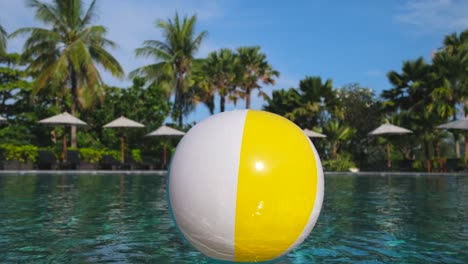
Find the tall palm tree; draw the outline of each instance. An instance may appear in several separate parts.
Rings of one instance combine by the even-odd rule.
[[[273,69],[271,65],[267,61],[266,55],[260,51],[260,47],[256,46],[252,47],[241,47],[237,49],[240,64],[243,72],[240,84],[240,87],[242,91],[241,96],[245,99],[246,103],[246,108],[249,109],[251,105],[251,92],[255,89],[259,89],[259,96],[266,98],[267,94],[261,91],[261,87],[259,81],[267,85],[269,84],[274,85],[275,81],[274,77],[279,77],[279,72]]]
[[[395,111],[399,113],[400,117],[408,122],[405,126],[411,128],[416,136],[423,140],[426,159],[431,159],[430,148],[431,143],[434,145],[436,141],[440,139],[438,136],[440,131],[435,128],[435,124],[439,124],[444,121],[441,116],[429,107],[435,102],[432,94],[435,88],[439,86],[440,81],[432,65],[426,63],[422,57],[416,60],[403,62],[401,74],[393,70],[387,74],[390,83],[395,87],[382,93],[382,97],[389,100],[385,103],[387,110],[394,112]]]
[[[230,99],[231,96],[235,96],[235,91],[239,77],[239,58],[229,49],[222,49],[217,52],[213,52],[209,54],[207,59],[204,60],[201,69],[203,77],[212,88],[212,90],[216,90],[220,99],[220,112],[225,112],[226,101]]]
[[[203,31],[198,34],[195,33],[195,27],[197,19],[195,15],[190,17],[185,17],[181,20],[176,12],[174,19],[160,20],[156,23],[156,27],[162,30],[164,41],[154,40],[148,40],[143,43],[143,47],[136,49],[136,55],[143,57],[150,57],[156,60],[154,64],[144,66],[133,71],[129,76],[141,75],[152,83],[157,83],[165,87],[168,95],[174,93],[173,117],[177,119],[179,126],[183,126],[183,116],[187,114],[191,109],[192,98],[189,90],[193,84],[192,73],[192,66],[195,61],[194,56],[208,32]]]
[[[464,115],[468,116],[468,59],[468,30],[459,34],[453,33],[445,37],[444,42],[444,46],[434,55],[433,60],[434,68],[441,81],[440,84],[432,93],[434,100],[434,104],[430,105],[431,110],[434,109],[443,117],[448,119],[450,116],[452,120],[457,120],[457,113],[456,109],[459,104],[464,104]],[[459,139],[459,133],[454,131],[455,146],[457,158],[460,158]],[[468,146],[467,139],[464,144]]]
[[[7,34],[4,28],[0,24],[0,56],[5,54],[6,53],[7,35]]]
[[[21,34],[31,34],[25,43],[23,55],[30,59],[29,71],[36,77],[34,91],[39,92],[46,89],[50,92],[61,93],[70,89],[71,99],[70,111],[74,116],[79,108],[91,105],[87,100],[103,100],[104,94],[103,82],[97,64],[116,77],[123,77],[123,70],[119,62],[105,49],[109,47],[114,48],[117,44],[105,38],[107,31],[105,27],[91,24],[96,15],[95,10],[96,0],[92,1],[86,11],[82,0],[54,0],[50,3],[46,3],[36,0],[29,0],[28,5],[36,10],[35,18],[51,28],[22,28],[13,33],[12,37]],[[71,142],[72,147],[76,147],[76,127],[72,127]]]

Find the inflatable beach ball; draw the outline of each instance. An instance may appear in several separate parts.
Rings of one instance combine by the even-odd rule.
[[[319,215],[322,203],[324,186],[323,172],[318,154],[310,140],[298,126],[283,117],[267,112],[251,110],[241,110],[222,113],[209,117],[192,128],[183,138],[176,149],[170,168],[168,186],[170,207],[176,224],[187,240],[197,249],[206,255],[216,259],[240,262],[264,261],[273,259],[289,252],[302,242],[310,233]]]

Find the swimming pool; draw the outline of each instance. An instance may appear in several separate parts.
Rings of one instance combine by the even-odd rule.
[[[100,175],[0,175],[0,263],[28,262],[33,263],[92,263],[96,262],[121,263],[216,263],[201,255],[182,239],[171,220],[168,212],[165,189],[165,177],[160,175],[130,175],[126,174]],[[468,176],[428,176],[326,175],[325,180],[325,196],[321,215],[309,238],[298,248],[286,256],[272,263],[459,263],[468,263]]]

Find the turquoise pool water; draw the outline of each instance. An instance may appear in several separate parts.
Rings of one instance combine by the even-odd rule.
[[[0,175],[0,263],[215,263],[194,250],[189,244],[182,239],[171,220],[167,208],[164,176],[152,175]],[[322,212],[316,226],[307,240],[298,248],[286,256],[271,263],[468,263],[468,176],[353,176],[327,175],[325,179],[326,191]]]

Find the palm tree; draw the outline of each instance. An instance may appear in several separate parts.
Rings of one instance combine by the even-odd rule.
[[[295,121],[293,116],[290,115],[296,108],[300,107],[301,103],[301,96],[297,90],[293,88],[286,90],[283,89],[279,90],[273,90],[271,98],[267,98],[267,104],[263,106],[264,110],[280,115]]]
[[[327,140],[330,145],[330,159],[336,159],[337,157],[338,150],[340,146],[341,142],[349,140],[354,134],[355,130],[350,127],[345,125],[337,120],[329,120],[323,127],[323,131],[327,136]]]
[[[168,95],[174,93],[173,117],[178,120],[179,126],[183,126],[183,116],[187,114],[192,109],[191,104],[193,100],[190,89],[193,85],[192,72],[192,66],[195,61],[194,56],[208,32],[204,31],[196,35],[195,32],[196,16],[186,17],[181,21],[177,12],[174,19],[168,19],[167,21],[159,20],[155,26],[163,31],[164,41],[154,40],[148,40],[143,43],[143,47],[136,49],[136,56],[151,57],[155,59],[155,63],[141,67],[133,71],[130,76],[142,75],[151,83],[157,83],[165,87]]]
[[[114,48],[117,44],[105,38],[107,31],[105,27],[98,25],[90,25],[95,16],[95,8],[96,0],[92,1],[85,12],[82,0],[55,0],[50,3],[44,3],[37,0],[29,0],[28,5],[36,10],[36,19],[51,27],[49,28],[22,28],[13,33],[12,37],[21,34],[31,34],[25,43],[23,56],[30,59],[29,71],[36,77],[34,88],[35,93],[49,88],[49,92],[62,93],[70,88],[71,98],[70,111],[75,116],[77,109],[91,105],[88,100],[98,99],[102,102],[104,95],[104,88],[102,79],[97,65],[108,71],[114,76],[123,78],[123,70],[119,62],[105,49],[109,47]],[[72,127],[71,140],[72,147],[76,147],[76,127]]]
[[[440,124],[444,119],[435,111],[431,107],[434,103],[434,99],[432,95],[436,87],[440,87],[440,81],[432,65],[426,63],[422,57],[416,60],[403,62],[402,71],[403,72],[399,73],[392,71],[387,74],[389,81],[395,87],[382,93],[382,97],[389,100],[385,104],[387,111],[398,112],[400,117],[408,122],[405,126],[410,128],[418,138],[421,138],[424,144],[425,155],[428,160],[431,158],[430,149],[430,145],[438,145],[439,135],[440,131],[435,128],[435,124]]]
[[[260,92],[261,87],[258,82],[260,81],[264,84],[268,85],[269,84],[274,85],[275,81],[274,77],[279,77],[279,72],[273,69],[271,65],[267,62],[265,54],[260,51],[260,47],[256,46],[252,47],[241,47],[237,49],[240,64],[242,68],[242,75],[240,83],[240,88],[242,89],[241,96],[245,99],[246,103],[246,108],[249,109],[251,105],[251,92],[255,89],[259,90],[259,96],[266,98],[267,94],[261,91]]]
[[[445,37],[443,42],[444,46],[440,49],[446,51],[450,54],[455,54],[464,46],[468,45],[468,30],[466,30],[457,35],[457,33],[453,33]]]
[[[6,53],[7,35],[7,34],[4,28],[0,24],[0,55],[4,55]]]
[[[238,57],[229,49],[222,49],[217,52],[213,52],[209,54],[207,59],[204,60],[201,68],[202,74],[213,91],[216,90],[220,98],[220,112],[224,112],[225,110],[226,101],[235,96],[235,91],[239,76],[239,62]]]
[[[437,74],[441,81],[440,85],[431,93],[434,99],[434,104],[430,105],[430,110],[436,110],[442,117],[447,119],[451,116],[452,120],[457,120],[457,105],[464,103],[465,116],[467,116],[468,110],[468,80],[467,76],[468,72],[468,29],[458,35],[455,33],[446,36],[444,40],[444,46],[434,55],[433,60],[434,67]],[[460,158],[459,140],[459,136],[457,132],[453,132],[457,158]],[[464,143],[467,144],[468,140]]]
[[[319,125],[320,114],[332,114],[336,117],[341,117],[336,104],[337,93],[333,88],[333,83],[330,78],[323,82],[321,77],[315,76],[314,77],[306,76],[299,84],[299,89],[301,94],[302,106],[296,110],[296,116],[306,122],[301,126],[306,127],[314,127]]]

